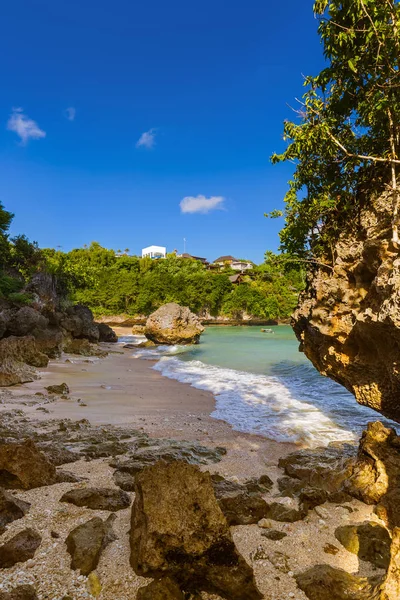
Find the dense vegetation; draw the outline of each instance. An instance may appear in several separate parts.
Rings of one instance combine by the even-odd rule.
[[[373,194],[387,190],[392,216],[392,240],[395,245],[399,243],[399,208],[400,198],[398,186],[400,139],[400,6],[398,0],[316,0],[314,10],[320,21],[319,30],[327,65],[316,77],[305,77],[306,92],[299,106],[296,122],[287,121],[284,126],[284,137],[289,143],[284,153],[272,155],[272,162],[289,161],[295,163],[296,167],[286,198],[285,226],[281,233],[282,250],[307,260],[317,260],[331,266],[335,258],[335,245],[344,223],[354,222],[360,208]],[[273,211],[269,216],[280,216],[280,211]]]
[[[292,265],[283,266],[272,253],[267,253],[265,262],[246,274],[240,284],[232,284],[228,277],[235,273],[227,267],[220,272],[208,270],[203,264],[195,260],[180,258],[170,254],[164,261],[125,255],[119,256],[93,242],[89,248],[76,249],[68,253],[52,250],[44,250],[47,266],[68,289],[71,297],[76,301],[86,304],[97,314],[115,314],[148,315],[164,303],[174,301],[187,306],[196,313],[240,317],[243,312],[257,317],[271,319],[289,317],[297,301],[298,295],[303,286],[303,276],[301,271]]]
[[[164,303],[174,301],[187,306],[197,313],[210,316],[225,315],[232,318],[240,318],[245,313],[262,319],[287,319],[296,305],[299,291],[303,288],[303,273],[292,263],[283,263],[281,259],[272,253],[267,253],[264,263],[247,272],[240,283],[234,285],[228,277],[236,273],[226,266],[220,270],[209,270],[200,262],[170,255],[164,260],[142,259],[134,256],[120,255],[94,242],[88,247],[73,250],[67,253],[50,249],[40,250],[36,243],[30,243],[23,234],[10,239],[8,232],[13,216],[0,205],[0,298],[16,303],[28,303],[33,299],[24,290],[26,284],[36,271],[49,271],[54,277],[60,293],[72,301],[88,305],[96,315],[111,314],[148,315]]]

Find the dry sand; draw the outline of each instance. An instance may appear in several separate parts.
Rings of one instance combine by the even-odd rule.
[[[110,345],[111,354],[105,359],[87,359],[69,356],[52,362],[38,381],[9,389],[0,388],[0,411],[18,407],[35,419],[69,418],[75,420],[85,418],[95,424],[133,425],[156,437],[172,437],[177,439],[196,440],[206,445],[227,447],[227,454],[220,463],[203,468],[240,481],[267,473],[274,481],[283,474],[277,467],[278,458],[298,448],[290,444],[280,444],[264,438],[235,432],[228,424],[209,417],[215,405],[212,394],[166,378],[151,369],[152,363],[134,358],[134,351]],[[290,524],[273,522],[273,527],[287,533],[287,537],[280,541],[272,541],[261,536],[263,530],[256,525],[233,527],[232,531],[238,548],[253,567],[259,587],[267,600],[306,600],[306,596],[298,589],[293,575],[315,564],[324,563],[353,572],[370,573],[372,568],[344,549],[334,537],[336,526],[378,519],[372,513],[372,508],[354,500],[343,508],[328,504],[311,511],[305,520]],[[90,462],[80,461],[65,466],[68,471],[87,478],[87,482],[75,484],[60,484],[15,494],[33,505],[26,517],[9,525],[1,539],[2,544],[26,526],[34,526],[43,536],[43,543],[33,559],[22,565],[0,570],[0,590],[8,590],[17,583],[34,583],[40,600],[62,600],[65,595],[75,600],[91,598],[89,579],[70,569],[70,559],[64,541],[70,530],[94,516],[106,517],[108,513],[58,503],[62,494],[73,487],[92,486],[115,487],[108,458]],[[135,600],[138,587],[148,582],[136,576],[129,565],[129,546],[128,537],[130,509],[118,512],[114,527],[119,539],[105,549],[96,572],[102,585],[100,600]],[[48,402],[34,393],[44,391],[44,387],[66,381],[71,391],[69,399],[43,404],[48,413],[43,412],[37,402]],[[327,554],[323,548],[332,543],[338,550],[337,555]],[[60,538],[52,539],[50,530],[58,531]],[[260,559],[253,556],[261,548]],[[213,598],[205,593],[202,598]]]

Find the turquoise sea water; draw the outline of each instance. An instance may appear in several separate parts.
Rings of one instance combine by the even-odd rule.
[[[273,333],[262,333],[260,327],[216,327],[207,327],[199,345],[187,347],[183,346],[162,346],[155,349],[140,350],[134,355],[141,358],[159,359],[154,368],[166,376],[212,392],[216,398],[216,409],[212,416],[229,422],[235,429],[250,433],[255,433],[280,441],[298,442],[310,446],[323,445],[335,440],[354,440],[369,421],[380,418],[379,414],[357,404],[353,396],[341,386],[320,375],[304,355],[298,351],[298,343],[290,327],[286,326],[271,327]]]

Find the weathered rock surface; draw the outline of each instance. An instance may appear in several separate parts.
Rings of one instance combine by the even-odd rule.
[[[75,570],[79,569],[82,575],[87,575],[97,567],[101,553],[107,545],[116,539],[116,537],[112,529],[112,525],[115,519],[115,515],[111,515],[105,522],[100,517],[96,517],[77,527],[70,532],[66,540],[67,549],[71,557],[71,568]]]
[[[67,384],[65,383],[60,383],[62,384],[48,386],[44,388],[51,394],[57,394],[61,395],[65,394],[69,394],[70,390]]]
[[[29,489],[54,484],[56,481],[56,470],[54,465],[48,461],[44,455],[39,451],[31,440],[29,440],[22,444],[14,443],[8,443],[0,444],[0,485],[6,488],[16,488]]]
[[[107,510],[113,512],[127,508],[130,506],[131,502],[130,496],[125,492],[121,490],[109,488],[85,488],[81,489],[74,489],[67,492],[61,497],[60,501],[71,503],[77,506],[90,508],[96,510]]]
[[[100,342],[114,343],[118,342],[118,337],[114,330],[108,325],[104,323],[98,323],[99,339]]]
[[[19,499],[4,490],[0,488],[0,535],[5,531],[5,526],[10,523],[23,517],[30,508],[30,504]]]
[[[321,373],[340,383],[353,393],[359,403],[370,407],[395,420],[400,421],[400,373],[398,367],[400,360],[400,263],[399,250],[391,241],[392,202],[386,193],[377,198],[369,198],[367,203],[360,211],[359,218],[348,221],[334,246],[335,254],[333,269],[317,268],[310,274],[305,292],[301,295],[298,308],[293,317],[293,326],[302,350]]]
[[[146,323],[145,332],[145,336],[150,340],[159,344],[187,344],[198,343],[201,335],[205,330],[198,317],[187,308],[174,303],[169,303],[162,306],[149,317]]]
[[[39,312],[28,306],[24,306],[18,310],[7,323],[7,334],[20,337],[30,335],[34,335],[34,331],[46,329],[49,323],[48,319]]]
[[[377,567],[387,569],[390,561],[390,554],[391,538],[388,532],[385,528],[374,522],[369,522],[359,525],[350,525],[338,527],[335,531],[335,536],[340,543],[350,552],[357,555],[360,559],[372,563]]]
[[[113,477],[115,484],[123,490],[127,492],[133,492],[135,485],[135,480],[134,476],[128,473],[119,471],[115,471]]]
[[[37,549],[40,545],[41,541],[41,537],[37,532],[29,528],[20,532],[0,547],[0,568],[9,568],[20,562],[24,562],[30,559],[34,556]]]
[[[266,518],[281,522],[296,522],[305,518],[307,511],[293,507],[284,503],[278,502],[267,503],[267,508],[265,516]]]
[[[307,596],[311,600],[377,600],[380,598],[376,594],[376,590],[375,586],[379,583],[379,577],[373,580],[363,577],[353,575],[343,570],[334,568],[328,565],[316,565],[305,572],[296,576],[296,580],[299,587]]]
[[[98,325],[94,321],[92,311],[87,307],[80,304],[67,308],[66,312],[61,321],[61,325],[63,329],[71,334],[75,338],[84,338],[93,343],[98,342],[100,337]]]
[[[145,587],[140,588],[137,595],[137,600],[184,600],[185,598],[178,585],[170,577],[166,577],[160,580],[155,580]]]
[[[32,336],[20,337],[11,336],[0,340],[0,386],[7,386],[32,381],[38,378],[36,371],[31,367],[45,367],[48,363],[48,358],[45,354],[41,353],[37,347],[35,340]]]
[[[269,478],[262,477],[262,483],[257,480],[250,480],[242,485],[214,475],[212,479],[215,494],[222,511],[227,519],[229,525],[254,524],[267,515],[268,510],[268,506],[261,494],[268,492],[272,487],[273,483]]]
[[[4,592],[0,591],[0,600],[37,600],[37,596],[34,588],[30,585],[20,585],[15,588],[9,592]]]
[[[183,591],[192,591],[203,590],[218,594],[230,600],[254,600],[262,597],[256,587],[252,570],[237,551],[234,545],[228,525],[214,495],[210,475],[202,472],[196,467],[183,462],[167,463],[159,462],[136,476],[136,494],[132,512],[130,539],[131,549],[131,563],[136,573],[144,576],[160,578],[167,575],[173,577]]]
[[[87,339],[83,338],[68,338],[68,337],[64,339],[64,343],[63,348],[66,353],[75,354],[89,357],[93,356],[102,358],[107,356],[107,352],[103,350],[98,346]]]

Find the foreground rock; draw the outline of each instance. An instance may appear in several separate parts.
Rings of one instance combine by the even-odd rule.
[[[171,579],[167,577],[152,582],[147,586],[139,589],[137,596],[137,600],[186,600],[178,585]]]
[[[0,591],[0,600],[37,600],[37,596],[34,588],[30,585],[20,585],[15,588],[9,592],[4,592]]]
[[[99,337],[99,341],[101,342],[114,343],[118,342],[118,337],[112,328],[108,325],[104,323],[98,323]]]
[[[11,494],[0,488],[0,536],[5,530],[5,526],[9,523],[22,518],[30,508],[30,504],[19,499],[11,495]]]
[[[307,571],[297,576],[296,580],[299,587],[307,596],[311,600],[378,600],[375,589],[379,582],[379,578],[371,579],[350,574],[343,570],[334,568],[328,565],[317,565]]]
[[[82,575],[87,576],[97,567],[101,553],[107,545],[117,539],[112,529],[112,525],[115,519],[115,515],[112,515],[105,521],[98,517],[92,519],[71,531],[66,540],[67,549],[71,557],[71,568],[75,570],[79,569]]]
[[[32,441],[29,440],[22,444],[14,443],[0,444],[0,486],[7,488],[24,489],[30,489],[56,483],[57,477],[55,466],[40,452]]]
[[[131,563],[135,571],[140,575],[159,578],[167,575],[173,577],[178,583],[181,589],[188,592],[202,590],[218,594],[230,600],[255,600],[262,597],[256,587],[252,570],[237,551],[234,545],[228,525],[216,500],[213,490],[210,475],[202,472],[196,467],[182,462],[167,464],[159,462],[136,476],[136,494],[132,512],[130,539],[131,551]]]
[[[29,528],[20,532],[0,547],[0,568],[9,568],[20,562],[25,562],[33,557],[41,542],[41,537],[37,532]]]
[[[130,497],[125,491],[109,488],[86,488],[82,489],[74,489],[67,492],[60,499],[61,502],[68,502],[80,507],[85,507],[96,510],[106,510],[114,512],[130,507],[131,502]]]
[[[174,303],[168,303],[161,307],[151,315],[146,322],[145,333],[146,338],[158,344],[195,344],[199,342],[200,336],[205,330],[198,317],[187,308]]]

